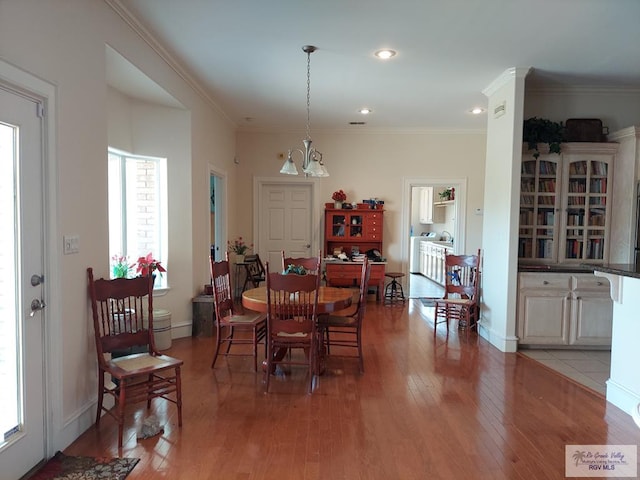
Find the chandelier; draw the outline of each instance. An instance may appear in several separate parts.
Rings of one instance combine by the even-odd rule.
[[[311,146],[312,142],[310,135],[310,54],[317,50],[317,47],[310,45],[306,45],[301,48],[307,55],[307,101],[306,106],[307,110],[306,137],[303,141],[304,147],[304,151],[300,149],[289,149],[286,160],[279,173],[293,175],[298,175],[298,171],[293,160],[293,154],[298,151],[302,156],[302,171],[306,176],[319,177],[328,177],[329,173],[324,165],[322,158],[322,153],[318,152],[315,148]]]

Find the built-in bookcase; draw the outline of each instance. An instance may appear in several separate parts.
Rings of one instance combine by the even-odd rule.
[[[527,153],[523,155],[521,170],[520,217],[518,255],[521,260],[537,263],[547,263],[580,262],[599,263],[608,261],[610,218],[610,202],[613,166],[617,144],[602,143],[570,143],[562,145],[562,154],[550,154],[543,149],[538,159]]]

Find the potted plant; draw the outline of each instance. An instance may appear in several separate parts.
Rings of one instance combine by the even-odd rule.
[[[228,241],[228,251],[236,255],[236,263],[240,263],[244,261],[244,256],[253,248],[253,244],[248,245],[244,240],[242,236],[240,236],[232,241]]]
[[[565,129],[562,122],[556,122],[546,119],[534,117],[524,120],[523,129],[523,141],[527,143],[528,150],[534,150],[533,156],[537,159],[540,154],[538,147],[538,143],[545,143],[549,145],[549,152],[558,154],[562,151],[560,145],[564,140]]]
[[[334,205],[336,209],[342,208],[343,203],[345,202],[347,197],[344,191],[341,189],[342,190],[335,191],[332,195],[332,200],[334,200]]]
[[[111,278],[128,278],[132,275],[132,271],[135,266],[135,263],[131,264],[129,262],[129,257],[120,254],[116,254],[110,259],[112,260],[111,269]]]
[[[455,191],[453,187],[449,187],[439,193],[439,197],[441,201],[445,201],[454,200],[454,194]]]
[[[142,276],[150,275],[154,276],[156,271],[160,273],[161,276],[163,272],[166,272],[166,269],[162,266],[160,261],[153,258],[151,251],[146,256],[142,256],[138,258],[137,262],[136,273]]]

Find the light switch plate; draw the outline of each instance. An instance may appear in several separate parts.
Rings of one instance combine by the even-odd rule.
[[[63,249],[64,249],[63,253],[66,255],[79,253],[79,235],[65,235],[63,238]]]

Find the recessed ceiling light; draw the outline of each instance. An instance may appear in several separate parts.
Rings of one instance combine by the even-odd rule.
[[[368,108],[364,107],[359,110],[359,113],[365,115],[372,113],[372,110]]]
[[[382,59],[388,59],[396,55],[396,51],[389,49],[382,49],[377,51],[376,51],[374,55],[379,58]]]
[[[484,109],[480,107],[475,107],[471,109],[470,112],[471,113],[475,115],[477,115],[481,114],[485,112],[485,109]]]

